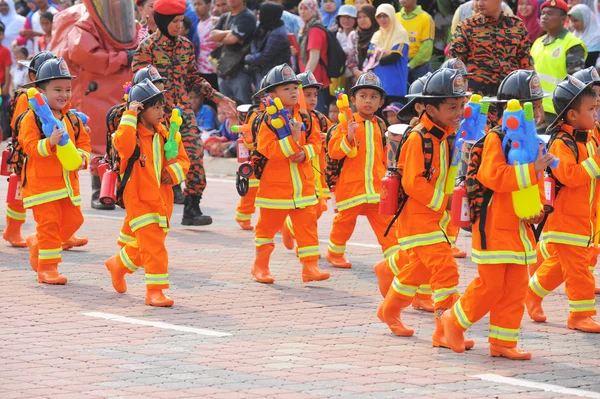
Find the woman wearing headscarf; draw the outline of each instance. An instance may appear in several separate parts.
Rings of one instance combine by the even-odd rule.
[[[334,32],[338,32],[337,31],[339,27],[336,18],[340,8],[342,4],[342,0],[322,0],[320,9],[322,20],[323,25]]]
[[[523,22],[525,24],[530,42],[532,43],[544,33],[544,31],[541,26],[538,12],[539,8],[538,0],[519,0],[518,4],[517,15]]]
[[[253,80],[255,87],[255,91],[259,90],[261,80],[269,70],[278,65],[289,62],[291,55],[290,43],[287,34],[287,30],[282,19],[283,7],[278,4],[268,2],[261,5],[259,11],[259,26],[252,39],[251,46],[251,53],[245,56],[245,61],[250,69],[249,74],[253,76]]]
[[[583,4],[579,4],[572,7],[568,13],[572,33],[583,42],[588,52],[588,54],[585,67],[595,66],[599,55],[600,55],[600,28],[593,12],[589,7]]]
[[[375,15],[376,11],[375,7],[369,4],[366,4],[358,7],[357,18],[358,28],[349,34],[349,39],[352,44],[353,51],[348,60],[348,68],[353,74],[356,79],[362,74],[362,69],[366,59],[373,35],[379,30],[379,26],[376,20]]]
[[[327,89],[331,84],[324,66],[328,64],[327,53],[328,49],[327,34],[321,20],[318,5],[316,0],[302,0],[299,5],[299,14],[305,25],[300,29],[299,37],[300,53],[298,58],[301,72],[311,71],[319,83],[323,84],[323,89]],[[322,113],[327,113],[328,106],[331,101],[331,97],[328,90],[320,90],[318,96],[318,103],[316,109]]]
[[[390,4],[381,4],[376,11],[376,18],[379,25],[379,29],[373,36],[371,40],[371,48],[375,53],[380,52],[381,56],[377,65],[373,70],[382,82],[383,88],[387,94],[386,103],[397,102],[403,102],[403,98],[407,92],[408,68],[408,46],[409,40],[407,31],[402,26],[395,16],[395,8]]]
[[[4,39],[1,44],[6,48],[10,49],[13,42],[19,35],[19,32],[22,28],[26,19],[15,11],[15,4],[13,0],[0,0],[0,22],[5,26]],[[13,62],[14,60],[14,54],[13,56]]]

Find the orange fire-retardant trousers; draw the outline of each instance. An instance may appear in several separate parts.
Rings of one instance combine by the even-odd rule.
[[[547,244],[543,241],[538,241],[536,248],[536,263],[529,266],[529,273],[532,277],[544,260],[551,256],[548,251]],[[594,273],[598,258],[599,252],[597,248],[593,247],[589,247],[589,269],[592,274]]]
[[[528,271],[526,265],[510,264],[479,264],[478,269],[479,276],[471,282],[462,296],[453,306],[453,315],[465,330],[482,318],[489,312],[490,318],[488,341],[493,344],[511,348],[516,347],[519,335],[521,322],[524,312],[524,302],[527,291],[528,277]]]
[[[165,289],[169,288],[168,270],[168,254],[165,246],[166,232],[156,223],[152,223],[136,230],[133,234],[134,240],[127,243],[121,250],[117,258],[117,262],[127,273],[131,274],[141,267],[145,268],[146,285],[148,289],[152,288],[157,289]]]
[[[359,215],[365,215],[375,234],[384,254],[385,259],[389,257],[399,250],[398,242],[395,230],[391,228],[386,238],[384,234],[393,216],[383,215],[379,214],[379,204],[370,204],[365,203],[340,211],[334,218],[329,241],[328,251],[338,256],[344,255],[346,247],[346,243],[351,237],[354,231],[357,219]]]
[[[289,215],[295,228],[295,236],[297,244],[298,255],[301,262],[316,260],[320,257],[318,244],[317,225],[317,205],[310,206],[300,209],[278,209],[260,208],[259,218],[256,227],[255,241],[257,250],[261,247],[269,245],[274,247],[274,240],[275,234],[279,231],[287,216]]]
[[[328,209],[327,204],[327,199],[323,198],[318,198],[319,202],[316,206],[316,212],[317,220],[319,220],[322,214]],[[295,235],[293,224],[290,217],[288,215],[285,220],[285,223],[289,230],[293,238]]]
[[[535,294],[542,298],[558,287],[564,280],[566,293],[569,300],[569,306],[571,314],[580,317],[596,315],[595,298],[594,290],[595,286],[594,275],[589,271],[590,255],[589,248],[555,243],[547,243],[546,246],[549,256],[536,271],[529,281],[529,289]]]
[[[79,206],[75,206],[69,198],[57,200],[31,207],[35,219],[39,252],[38,259],[39,265],[46,265],[58,264],[62,259],[62,244],[68,240],[82,225],[84,220]]]
[[[456,242],[459,234],[460,228],[451,223],[449,223],[446,229],[446,234],[448,237],[453,247],[456,245]]]
[[[419,286],[430,284],[433,293],[434,307],[437,315],[439,310],[449,309],[459,297],[457,286],[459,280],[458,267],[448,243],[438,243],[429,245],[411,248],[407,250],[408,262],[395,277],[391,287],[409,303],[415,295]]]
[[[394,275],[397,276],[402,268],[409,263],[408,253],[404,250],[400,249],[392,256],[388,257],[386,261],[388,266]],[[431,286],[429,283],[432,274],[426,269],[423,272],[427,274],[427,283],[423,284],[419,286],[416,292],[415,297],[422,300],[427,300],[431,298],[432,293]]]
[[[251,220],[252,216],[255,212],[255,202],[256,196],[258,189],[258,185],[249,187],[248,192],[245,196],[241,197],[240,198],[239,204],[236,210],[236,221],[240,222],[248,220]],[[252,181],[249,182],[252,184]]]
[[[6,210],[7,224],[9,219],[11,219],[11,222],[17,224],[22,225],[26,220],[26,211],[23,205],[7,204],[7,212]]]

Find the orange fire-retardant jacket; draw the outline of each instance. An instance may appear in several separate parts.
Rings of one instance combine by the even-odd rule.
[[[325,148],[322,148],[318,156],[313,158],[312,162],[313,168],[319,172],[315,172],[315,181],[316,195],[320,198],[330,198],[330,191],[325,178],[325,168],[326,164],[325,153]],[[324,144],[328,130],[331,128],[332,124],[330,120],[323,114],[315,110],[310,112],[312,121],[312,125],[318,129],[322,140],[322,144]],[[318,117],[322,117],[326,123],[327,127],[325,131],[321,131],[321,124]]]
[[[169,228],[169,219],[172,213],[173,205],[172,184],[162,184],[160,179],[164,170],[170,175],[174,185],[184,181],[190,162],[180,141],[177,156],[168,163],[165,158],[164,149],[165,142],[170,134],[162,124],[155,126],[156,134],[137,121],[136,113],[128,110],[124,113],[113,139],[113,143],[121,158],[120,167],[120,174],[124,173],[129,159],[134,153],[137,143],[140,148],[140,159],[134,163],[130,178],[126,185],[123,196],[127,214],[132,232],[149,224],[156,223],[167,232]]]
[[[517,217],[514,211],[512,196],[512,192],[532,186],[537,184],[540,194],[540,199],[545,199],[544,182],[542,176],[535,173],[534,163],[510,166],[507,162],[501,140],[496,133],[492,132],[486,136],[477,177],[481,184],[494,192],[487,208],[486,222],[484,227],[486,248],[482,248],[482,235],[480,231],[480,218],[475,223],[472,230],[473,236],[472,260],[479,264],[531,264],[536,262],[535,239],[532,228]],[[529,176],[524,182],[521,176]]]
[[[75,206],[81,205],[78,171],[65,171],[56,154],[56,146],[51,146],[48,138],[42,138],[42,133],[37,126],[34,113],[30,112],[22,118],[19,134],[19,142],[27,156],[21,179],[25,183],[23,187],[23,204],[26,209],[34,206],[69,197]],[[86,167],[89,162],[91,147],[90,138],[85,129],[80,129],[79,138],[75,139],[74,130],[66,113],[69,109],[70,103],[61,112],[61,118],[71,139],[84,159],[83,166]],[[79,120],[81,127],[84,124]]]
[[[598,186],[597,179],[600,175],[600,158],[595,153],[597,146],[590,133],[580,131],[575,134],[572,127],[565,123],[561,126],[561,130],[580,140],[576,140],[579,155],[579,159],[575,159],[574,152],[561,140],[555,139],[548,151],[560,159],[558,167],[551,170],[553,175],[564,185],[555,200],[555,211],[550,215],[544,228],[543,241],[583,247],[587,247],[593,242],[594,226],[595,221],[592,219],[598,199]]]
[[[247,135],[243,135],[240,133],[241,138],[242,137],[244,145],[250,153],[254,150],[255,145],[252,134]],[[259,114],[260,110],[254,110],[248,115],[246,119],[245,124],[251,127],[253,126],[254,121]],[[254,188],[259,186],[259,180],[255,178],[254,172],[249,179],[249,188]]]
[[[333,132],[328,147],[329,156],[333,159],[345,159],[335,191],[336,205],[340,211],[365,203],[379,203],[381,182],[386,172],[386,150],[383,146],[382,135],[385,133],[380,130],[375,115],[369,122],[355,112],[354,120],[358,125],[354,140],[350,143],[340,124]]]
[[[284,139],[279,140],[277,134],[267,125],[271,118],[267,115],[260,126],[257,142],[257,150],[268,159],[262,174],[255,203],[257,207],[276,209],[292,209],[303,208],[314,205],[318,202],[315,192],[314,173],[311,160],[321,152],[321,137],[318,129],[314,126],[310,127],[310,132],[307,139],[305,132],[301,132],[300,139],[297,143],[289,136]],[[289,158],[300,151],[304,151],[306,158],[303,163],[294,163]],[[298,106],[296,106],[293,114],[294,120],[298,122],[302,120]]]
[[[16,126],[15,125],[18,116],[29,109],[28,97],[25,91],[21,91],[15,103],[14,112],[12,118],[10,122],[11,128],[14,130]]]
[[[410,132],[410,136],[402,147],[399,157],[398,166],[403,172],[403,186],[408,198],[404,208],[398,219],[397,230],[401,248],[405,250],[416,247],[429,245],[442,242],[448,242],[446,231],[450,218],[446,208],[449,196],[444,193],[444,186],[447,179],[451,152],[447,140],[449,136],[454,134],[454,130],[448,128],[444,129],[434,124],[425,112],[420,119],[420,123]],[[421,135],[414,130],[425,131],[425,135],[431,139],[433,147],[433,156],[431,162],[431,175],[429,179],[424,176],[425,172],[424,155]]]

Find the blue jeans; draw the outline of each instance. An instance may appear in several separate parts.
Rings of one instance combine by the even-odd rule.
[[[224,95],[234,100],[239,104],[251,104],[251,78],[247,74],[241,71],[234,77],[230,79],[218,78],[220,92]]]

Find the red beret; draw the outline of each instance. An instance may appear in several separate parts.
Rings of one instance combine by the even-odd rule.
[[[157,12],[164,15],[183,15],[186,10],[186,0],[156,0],[152,8]]]
[[[569,8],[567,4],[564,0],[547,0],[541,5],[540,10],[542,10],[547,7],[555,8],[560,9],[567,13],[569,12]]]

